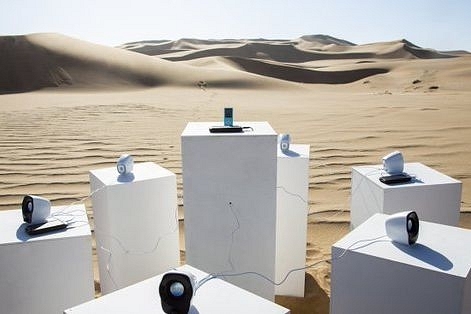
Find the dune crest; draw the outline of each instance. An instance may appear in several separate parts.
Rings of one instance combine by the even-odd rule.
[[[155,42],[155,41],[124,44],[121,48],[153,56],[158,55],[165,59],[173,61],[182,61],[215,56],[265,59],[273,61],[297,63],[320,60],[376,58],[382,59],[399,58],[431,59],[436,58],[447,58],[456,57],[451,53],[440,52],[432,49],[424,49],[404,39],[396,41],[358,45],[342,39],[338,39],[327,35],[306,35],[293,40],[285,39],[268,40],[264,39],[242,39],[210,40],[182,39],[175,41]]]
[[[10,93],[23,92],[52,87],[69,87],[87,89],[113,89],[154,87],[167,85],[178,86],[197,86],[198,81],[207,81],[213,86],[228,86],[249,88],[262,85],[279,84],[270,80],[256,78],[253,74],[222,70],[217,71],[199,68],[150,57],[139,53],[90,43],[58,34],[34,34],[25,36],[8,36],[0,37],[0,67],[2,71],[0,75],[0,93]]]
[[[462,52],[453,53],[421,48],[404,39],[395,41],[359,45],[326,35],[308,35],[293,39],[233,39],[211,40],[192,39],[135,41],[115,48],[90,43],[58,34],[45,33],[20,36],[0,36],[0,94],[24,92],[47,88],[109,90],[166,86],[194,87],[209,86],[216,88],[294,88],[296,83],[313,84],[348,84],[367,78],[394,72],[396,65],[387,62],[435,59],[446,59],[467,55]]]

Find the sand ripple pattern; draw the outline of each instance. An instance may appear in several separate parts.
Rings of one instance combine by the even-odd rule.
[[[182,204],[180,135],[187,122],[200,120],[217,121],[223,105],[237,99],[237,118],[262,121],[267,119],[276,131],[291,133],[294,143],[311,144],[310,164],[309,203],[310,210],[315,213],[310,219],[317,222],[349,222],[351,166],[378,164],[382,156],[396,149],[403,151],[407,162],[419,161],[463,182],[461,211],[471,211],[471,153],[468,139],[471,138],[471,115],[466,114],[470,104],[467,96],[388,95],[354,94],[336,95],[334,99],[329,93],[318,93],[297,95],[280,91],[232,92],[209,89],[205,90],[153,91],[150,96],[116,94],[117,101],[108,100],[107,104],[85,104],[70,106],[47,106],[26,110],[5,110],[0,112],[0,187],[2,191],[0,210],[19,208],[23,194],[38,194],[49,198],[57,205],[69,203],[89,194],[88,170],[113,166],[121,153],[131,153],[137,162],[152,161],[177,174],[179,204]],[[253,106],[253,99],[257,99],[257,106]],[[450,98],[453,105],[446,105]]]
[[[130,152],[135,158],[136,162],[154,161],[180,176],[181,170],[180,149],[173,132],[165,132],[165,128],[155,127],[162,122],[171,123],[176,115],[172,110],[163,110],[151,106],[134,104],[120,104],[107,106],[81,106],[70,108],[37,109],[29,111],[20,111],[2,112],[0,116],[0,187],[2,194],[0,201],[0,210],[19,208],[24,194],[36,194],[49,198],[54,205],[67,204],[89,194],[89,185],[88,170],[113,166],[121,153]],[[179,187],[181,190],[181,182],[179,178]]]

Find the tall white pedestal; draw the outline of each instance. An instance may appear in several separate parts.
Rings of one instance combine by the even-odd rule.
[[[208,128],[219,123],[189,123],[182,134],[182,151],[185,227],[186,258],[188,263],[204,271],[212,273],[238,273],[248,271],[258,272],[274,280],[275,276],[276,224],[276,211],[277,135],[267,122],[241,122],[237,124],[253,127],[253,131],[229,134],[211,134]],[[273,284],[254,275],[227,277],[227,281],[272,301],[275,289]]]
[[[220,279],[212,279],[199,288],[193,298],[189,314],[215,314],[223,313],[227,314],[250,313],[282,314],[291,313],[288,309],[271,302],[226,282]],[[118,313],[123,314],[132,314],[136,313],[145,314],[163,314],[160,298],[158,290],[163,274],[161,274],[94,300],[69,309],[64,312],[66,314],[87,314],[91,313],[112,314]],[[190,272],[196,276],[198,281],[205,278],[207,274],[197,269],[187,265],[177,268]]]
[[[78,223],[70,224],[73,228],[30,237],[25,231],[27,224],[23,223],[22,210],[16,210],[0,211],[0,312],[11,314],[38,313],[62,313],[64,309],[93,299],[94,293],[91,234],[84,205],[75,205],[67,208],[67,212],[73,212],[73,219]],[[51,213],[57,212],[65,207],[52,207]],[[60,218],[71,219],[72,215]]]
[[[471,313],[471,251],[468,246],[471,241],[471,230],[433,223],[420,221],[419,238],[414,246],[395,244],[386,237],[376,240],[369,240],[386,234],[384,223],[388,215],[376,214],[332,246],[331,314],[350,313],[450,313]]]
[[[380,177],[388,174],[381,170],[381,165],[354,167],[352,169],[351,206],[351,227],[355,228],[375,213],[391,214],[412,209],[417,212],[419,219],[448,225],[457,226],[459,218],[461,197],[461,182],[432,169],[420,163],[406,163],[403,171],[417,178],[409,183],[393,185],[387,185],[379,181]]]
[[[90,171],[90,180],[92,192],[102,188],[92,196],[92,201],[95,224],[95,229],[101,289],[103,294],[116,290],[150,277],[179,265],[179,234],[177,216],[176,179],[175,174],[151,162],[134,164],[133,179],[118,177],[118,173],[115,167]]]
[[[290,270],[304,267],[306,262],[307,215],[308,204],[309,172],[309,145],[299,145],[291,144],[289,152],[284,153],[278,147],[277,180],[277,218],[276,251],[276,281],[279,282],[284,279],[286,275]],[[292,273],[282,285],[276,287],[274,292],[278,295],[287,295],[291,296],[304,297],[305,275],[305,271],[298,271]]]

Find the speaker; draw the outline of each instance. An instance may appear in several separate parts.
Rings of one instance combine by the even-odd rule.
[[[134,162],[132,156],[128,154],[124,154],[119,157],[119,158],[116,165],[118,173],[121,175],[128,175],[132,173],[133,169]]]
[[[281,151],[285,153],[289,151],[290,144],[291,142],[291,138],[289,134],[281,134],[278,136],[278,140],[280,147]]]
[[[404,158],[401,152],[397,151],[395,151],[387,155],[382,158],[383,165],[383,169],[390,174],[398,174],[403,172],[404,168]]]
[[[48,199],[33,195],[27,195],[23,197],[22,206],[22,213],[24,222],[31,224],[37,224],[41,223],[46,222],[47,218],[50,214],[51,208],[51,203]]]
[[[387,235],[392,241],[403,244],[410,245],[415,244],[418,238],[419,232],[419,220],[418,216],[415,211],[405,211],[398,213],[394,214],[387,218],[385,222],[385,226]]]
[[[170,271],[163,275],[159,288],[159,293],[160,295],[162,308],[165,313],[172,314],[179,314],[188,313],[191,305],[192,298],[195,292],[196,280],[195,276],[189,272],[179,271]]]

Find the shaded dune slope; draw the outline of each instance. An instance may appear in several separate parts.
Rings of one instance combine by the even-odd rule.
[[[329,71],[323,71],[313,70],[285,65],[274,64],[257,60],[245,58],[230,57],[229,59],[242,68],[247,71],[261,75],[272,77],[285,80],[303,83],[342,84],[350,83],[373,75],[386,73],[389,71],[384,68],[363,68],[347,70]]]
[[[88,43],[58,35],[35,35],[31,36],[4,37],[0,39],[0,66],[3,70],[0,76],[0,92],[19,92],[33,90],[48,87],[69,86],[86,87],[93,85],[98,86],[123,85],[152,86],[165,83],[168,79],[145,70],[144,63],[155,63],[148,66],[158,66],[156,60],[152,62],[143,61],[140,55],[134,56],[130,53]]]
[[[298,63],[312,61],[334,59],[352,59],[371,58],[375,55],[371,53],[335,53],[315,52],[298,49],[298,48],[289,44],[255,43],[247,43],[235,48],[214,48],[197,51],[185,54],[186,55],[171,57],[173,56],[163,57],[167,60],[174,61],[182,61],[213,56],[238,57],[265,59],[282,62]]]

